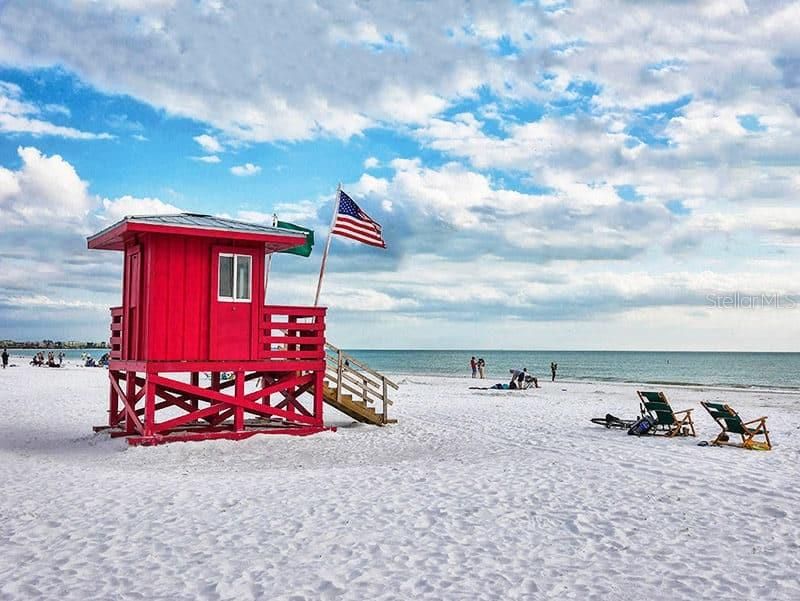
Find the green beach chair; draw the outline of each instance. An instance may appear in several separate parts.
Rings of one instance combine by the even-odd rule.
[[[767,416],[744,422],[740,417],[728,404],[701,401],[702,405],[723,430],[711,444],[716,445],[728,445],[757,450],[771,450],[771,445],[766,424]],[[741,436],[742,444],[728,442],[728,433]],[[754,439],[758,436],[763,436],[764,442]]]
[[[693,408],[676,412],[672,408],[663,392],[657,392],[637,391],[641,404],[642,415],[648,415],[657,422],[653,433],[673,437],[677,435],[687,435],[696,436],[692,415]]]

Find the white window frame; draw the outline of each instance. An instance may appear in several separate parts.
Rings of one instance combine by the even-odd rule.
[[[253,266],[253,257],[248,254],[221,253],[218,256],[217,300],[220,302],[229,302],[248,303],[252,302]],[[232,269],[233,273],[233,279],[232,296],[221,296],[219,293],[219,280],[221,273],[221,257],[231,257],[233,261]],[[249,262],[249,276],[250,280],[248,288],[249,296],[246,298],[237,298],[238,284],[238,263],[240,258],[245,259]]]

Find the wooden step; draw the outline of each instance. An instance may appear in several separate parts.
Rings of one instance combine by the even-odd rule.
[[[397,385],[364,364],[347,355],[332,345],[326,343],[326,353],[334,353],[326,355],[326,366],[323,378],[323,398],[324,402],[358,421],[382,426],[388,423],[396,423],[396,419],[387,419],[385,413],[386,406],[393,403],[386,396],[387,385],[397,390]],[[375,398],[383,398],[384,412],[379,415],[374,409]],[[356,381],[360,377],[363,381],[363,387]],[[382,380],[383,394],[380,390]],[[371,378],[366,374],[371,374]]]
[[[366,408],[367,404],[365,400],[359,399],[355,399],[351,394],[347,393],[343,393],[340,398],[343,400],[357,404],[362,406]],[[336,397],[336,387],[332,387],[324,386],[324,393],[331,396]]]
[[[323,386],[323,399],[326,403],[359,422],[372,424],[380,426],[384,426],[383,416],[376,413],[371,407],[366,407],[366,403],[362,402],[354,401],[350,395],[343,395],[337,400],[336,390]]]

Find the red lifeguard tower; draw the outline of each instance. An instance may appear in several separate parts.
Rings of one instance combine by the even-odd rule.
[[[220,438],[241,439],[256,434],[311,434],[323,430],[323,381],[325,369],[325,308],[265,305],[264,255],[306,244],[305,233],[198,214],[186,214],[127,217],[88,239],[88,248],[124,252],[122,306],[111,308],[110,388],[108,425],[95,428],[109,430],[112,436],[126,436],[131,445]]]

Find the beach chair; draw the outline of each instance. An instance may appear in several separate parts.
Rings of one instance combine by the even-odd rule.
[[[692,415],[693,408],[676,412],[672,408],[663,392],[655,392],[637,391],[641,404],[642,415],[648,415],[657,422],[652,433],[673,437],[677,435],[687,435],[696,436]]]
[[[710,444],[715,445],[723,445],[738,446],[744,448],[762,450],[771,450],[771,445],[766,424],[767,416],[744,422],[740,417],[728,404],[701,401],[701,405],[705,408],[722,429],[721,433]],[[728,433],[741,436],[741,444],[732,443],[728,441]],[[758,436],[763,436],[764,442],[754,439]]]

